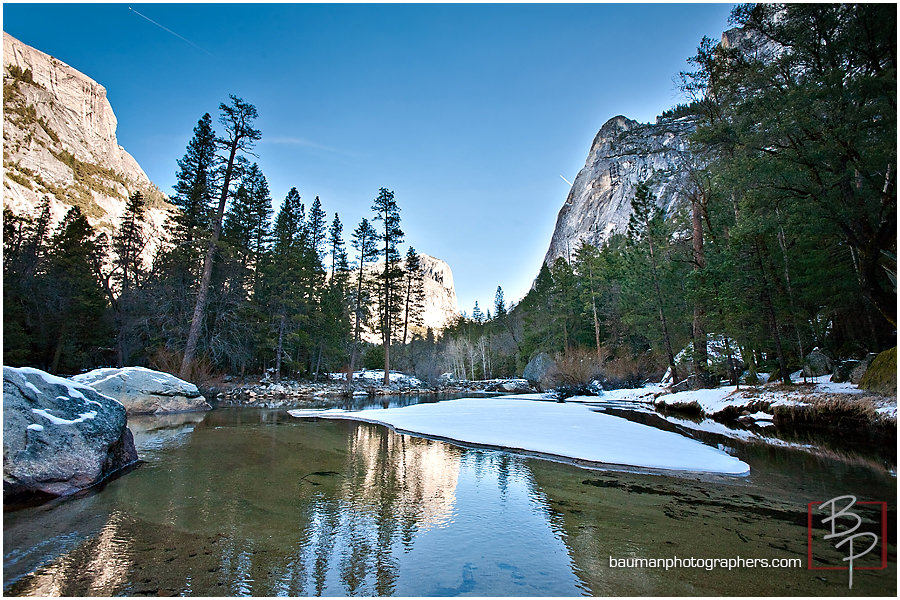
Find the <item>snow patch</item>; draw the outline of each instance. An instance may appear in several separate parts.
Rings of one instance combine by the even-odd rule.
[[[774,419],[773,415],[760,411],[749,415],[748,417],[757,421],[771,421]]]
[[[583,404],[537,401],[519,397],[464,399],[394,408],[320,415],[325,418],[347,419],[386,425],[402,431],[460,442],[533,452],[589,462],[666,470],[744,475],[750,471],[749,465],[728,454],[678,434],[658,429],[592,410]]]
[[[25,375],[35,375],[39,376],[47,383],[51,385],[57,385],[65,387],[70,398],[87,401],[86,397],[81,390],[87,390],[91,392],[96,393],[93,389],[81,383],[67,379],[54,376],[41,370],[29,367],[22,367],[18,368],[8,367],[3,368],[19,373],[26,381],[26,385],[39,392],[35,386],[26,380]]]
[[[321,417],[329,415],[335,415],[341,413],[348,412],[343,409],[295,409],[287,411],[289,415],[298,418],[304,418]]]
[[[85,413],[81,413],[78,418],[70,420],[61,418],[51,414],[48,410],[43,409],[33,408],[32,412],[49,420],[53,425],[69,425],[83,422],[87,420],[92,420],[99,414],[95,411],[89,411]]]
[[[28,430],[38,431],[42,431],[44,430],[44,426],[36,423],[31,423],[33,424],[29,424],[26,428]]]

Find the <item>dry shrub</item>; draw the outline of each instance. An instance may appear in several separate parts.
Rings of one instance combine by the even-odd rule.
[[[596,353],[582,348],[576,348],[556,355],[554,364],[549,370],[547,375],[552,382],[553,386],[586,386],[596,379],[601,375],[601,367]]]
[[[661,376],[662,370],[653,356],[648,353],[634,355],[616,356],[609,346],[601,346],[600,350],[589,348],[575,348],[556,355],[554,365],[546,375],[555,388],[587,389],[595,380],[605,390],[640,387],[655,376]]]
[[[206,357],[199,357],[192,362],[187,379],[199,387],[214,385],[221,382],[222,374],[216,371],[210,360]],[[183,353],[161,347],[153,351],[149,359],[150,368],[171,374],[178,377],[183,359]]]

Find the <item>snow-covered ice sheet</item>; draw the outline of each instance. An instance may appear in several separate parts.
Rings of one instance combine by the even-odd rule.
[[[343,409],[293,409],[286,412],[296,418],[306,418],[319,417],[348,412]]]
[[[478,445],[526,451],[566,458],[593,462],[655,469],[742,475],[749,472],[749,465],[726,453],[683,436],[591,410],[582,404],[527,400],[520,397],[463,399],[395,408],[318,415],[325,418],[347,419],[382,424],[407,432]]]

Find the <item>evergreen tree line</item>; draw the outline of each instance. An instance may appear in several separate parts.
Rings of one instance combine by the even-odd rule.
[[[200,118],[183,158],[179,162],[172,209],[152,261],[145,260],[151,232],[146,220],[146,206],[140,191],[129,197],[122,219],[111,237],[95,233],[77,206],[70,209],[61,223],[51,224],[49,200],[45,198],[35,218],[18,217],[4,210],[4,362],[14,365],[33,365],[55,373],[73,373],[98,366],[148,365],[196,381],[207,381],[219,373],[258,374],[268,371],[277,381],[283,376],[317,378],[326,372],[356,368],[365,353],[370,364],[376,352],[383,358],[379,365],[389,371],[392,347],[402,360],[406,354],[402,348],[421,329],[424,298],[423,274],[416,250],[410,246],[404,259],[398,250],[404,238],[394,193],[382,187],[373,203],[371,220],[364,218],[351,234],[352,257],[344,242],[343,225],[337,212],[330,221],[318,196],[307,208],[296,188],[290,189],[275,218],[267,181],[259,166],[247,159],[262,134],[253,128],[257,109],[233,96],[228,104],[220,104],[222,134],[216,135],[209,113]],[[383,340],[379,349],[363,340],[370,330]]]
[[[701,386],[738,378],[746,370],[751,382],[762,369],[786,381],[816,346],[838,358],[858,358],[896,345],[896,9],[891,5],[738,5],[730,18],[752,45],[724,44],[704,38],[680,82],[692,101],[670,112],[672,119],[691,114],[696,123],[689,156],[684,165],[683,209],[666,219],[646,181],[636,187],[628,232],[610,237],[602,247],[582,246],[569,263],[562,259],[542,267],[531,291],[513,309],[496,307],[493,319],[470,318],[456,325],[444,342],[445,365],[470,377],[519,375],[530,358],[543,351],[558,356],[560,383],[569,375],[637,382],[670,369],[676,381],[692,376],[691,384]]]

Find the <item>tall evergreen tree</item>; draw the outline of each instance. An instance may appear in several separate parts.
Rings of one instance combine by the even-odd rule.
[[[212,229],[204,261],[203,270],[180,371],[180,378],[187,379],[190,375],[205,317],[215,254],[221,232],[222,222],[231,184],[238,152],[248,152],[252,149],[254,142],[261,138],[260,132],[252,127],[253,121],[258,117],[255,107],[232,95],[230,105],[220,104],[221,115],[220,120],[225,130],[225,136],[217,139],[217,146],[226,151],[228,156],[224,163],[218,205],[212,220]]]
[[[50,241],[44,287],[47,316],[49,351],[44,363],[52,373],[66,372],[72,373],[91,365],[97,360],[96,351],[107,339],[103,316],[107,301],[95,273],[94,266],[101,260],[98,256],[101,250],[98,246],[92,228],[78,207],[74,206],[68,212]],[[82,324],[92,324],[88,328]]]
[[[143,298],[141,289],[146,275],[143,253],[150,237],[145,230],[145,201],[140,191],[135,191],[128,199],[122,219],[111,240],[111,247],[113,254],[112,271],[101,280],[114,316],[116,332],[117,366],[122,367],[130,363],[132,351],[142,345],[141,336],[139,332]],[[102,267],[99,263],[94,266],[98,273],[102,273]]]
[[[318,257],[322,259],[327,241],[327,233],[325,221],[326,214],[322,207],[320,199],[317,195],[311,205],[307,220],[307,234],[311,244]]]
[[[366,264],[376,261],[378,253],[377,238],[377,233],[368,220],[363,219],[354,231],[351,242],[357,253],[357,260],[356,289],[351,300],[354,306],[353,315],[353,342],[350,361],[349,374],[350,379],[355,371],[359,356],[359,349],[363,324],[368,321],[371,298],[366,280]]]
[[[334,282],[337,270],[340,265],[347,265],[348,259],[343,238],[343,226],[337,213],[335,213],[334,218],[328,232],[328,237],[329,253],[331,257],[331,281]]]
[[[373,220],[381,221],[382,225],[378,233],[381,257],[384,261],[384,267],[379,279],[381,288],[379,324],[384,350],[384,384],[389,385],[390,351],[395,324],[399,314],[398,281],[402,275],[402,270],[399,266],[400,256],[397,247],[403,240],[404,234],[400,226],[400,210],[394,199],[394,193],[382,187],[371,208],[375,213]]]
[[[636,245],[642,246],[647,249],[651,276],[653,285],[666,354],[671,372],[673,381],[678,381],[677,367],[675,362],[671,339],[660,282],[659,266],[659,258],[657,254],[664,217],[657,207],[649,187],[645,182],[640,182],[636,188],[634,197],[631,202],[632,214],[629,219],[628,232],[629,240]]]
[[[504,295],[502,288],[498,285],[497,289],[495,293],[494,308],[494,319],[501,319],[507,315],[507,309],[505,304]]]
[[[406,253],[404,275],[406,285],[405,294],[402,344],[406,346],[409,326],[420,326],[422,322],[422,316],[424,309],[425,294],[424,287],[424,275],[418,253],[411,245]]]
[[[214,188],[215,171],[220,159],[217,153],[217,142],[210,115],[207,113],[202,116],[194,130],[194,135],[189,143],[184,157],[177,161],[179,170],[176,176],[175,193],[172,197],[172,203],[180,209],[173,217],[174,222],[171,228],[172,242],[177,245],[183,244],[189,248],[206,237],[210,228]]]

